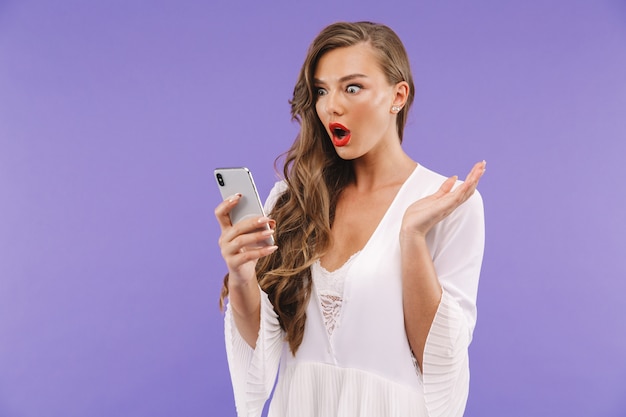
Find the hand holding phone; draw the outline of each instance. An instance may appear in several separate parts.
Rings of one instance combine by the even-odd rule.
[[[229,214],[231,221],[233,225],[244,219],[251,217],[265,216],[262,204],[250,170],[245,167],[239,167],[235,168],[218,168],[214,170],[215,178],[223,200],[238,193],[242,195],[237,205],[233,207]],[[270,246],[274,245],[274,238],[271,236],[261,243]],[[265,224],[265,228],[269,230],[269,226]]]

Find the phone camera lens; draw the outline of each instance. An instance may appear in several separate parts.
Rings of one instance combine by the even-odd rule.
[[[220,186],[224,186],[225,185],[224,182],[222,175],[218,173],[216,176],[217,178],[217,180]]]

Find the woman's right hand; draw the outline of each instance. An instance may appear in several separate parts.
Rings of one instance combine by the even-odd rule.
[[[221,229],[221,235],[218,242],[229,272],[228,281],[228,289],[229,303],[232,307],[235,323],[241,335],[251,348],[255,348],[260,326],[260,292],[256,277],[255,267],[258,259],[273,253],[278,246],[263,246],[263,242],[274,233],[275,222],[267,217],[255,217],[242,220],[233,225],[228,214],[239,202],[242,197],[239,193],[225,200],[215,208],[215,214]]]
[[[256,282],[255,267],[257,260],[272,253],[279,247],[263,245],[264,241],[274,233],[275,221],[266,217],[255,217],[242,220],[233,225],[229,216],[230,211],[239,203],[241,195],[237,194],[226,199],[216,207],[215,214],[221,229],[221,235],[218,242],[229,272],[229,285],[246,284],[252,281]]]

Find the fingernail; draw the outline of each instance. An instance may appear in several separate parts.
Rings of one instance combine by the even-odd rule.
[[[269,254],[273,253],[274,252],[278,249],[278,246],[268,246],[267,249]]]
[[[232,203],[233,202],[238,199],[241,198],[242,194],[238,193],[233,195],[228,198],[228,201]]]
[[[268,229],[270,230],[264,230],[262,233],[263,236],[269,236],[273,234],[274,234],[274,230],[272,229]]]
[[[267,217],[262,217],[258,219],[258,223],[267,223],[271,220]]]

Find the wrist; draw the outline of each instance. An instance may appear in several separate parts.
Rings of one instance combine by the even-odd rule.
[[[245,278],[239,274],[230,273],[228,283],[229,291],[234,291],[232,290],[238,291],[245,290],[251,286],[251,284],[257,284],[256,279]]]
[[[416,230],[401,229],[400,234],[400,242],[401,246],[408,245],[417,246],[421,246],[426,244],[426,235],[422,233],[414,231]]]
[[[248,280],[240,281],[229,279],[229,301],[234,311],[241,317],[246,317],[252,314],[256,314],[260,303],[259,294],[260,289],[256,280],[252,281]]]

